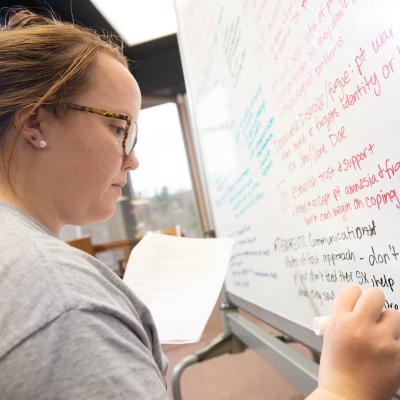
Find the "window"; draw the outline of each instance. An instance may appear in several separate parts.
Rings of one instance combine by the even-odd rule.
[[[186,236],[201,237],[201,230],[190,175],[177,108],[174,103],[167,103],[142,110],[139,119],[139,137],[136,152],[139,162],[139,169],[130,173],[130,179],[134,195],[134,199],[130,202],[134,207],[134,212],[137,230],[143,232],[176,225],[179,225]]]

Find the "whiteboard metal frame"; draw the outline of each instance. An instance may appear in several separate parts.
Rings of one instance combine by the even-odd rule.
[[[226,316],[229,325],[234,336],[239,337],[242,342],[250,348],[256,350],[257,354],[278,372],[281,376],[285,378],[296,391],[306,396],[314,390],[318,384],[318,371],[319,367],[317,363],[311,359],[307,358],[296,350],[290,347],[280,339],[262,329],[241,315],[237,312],[227,311]]]
[[[233,294],[226,290],[225,294],[230,304],[237,306],[255,317],[290,337],[296,341],[317,352],[321,352],[322,346],[322,336],[316,336],[314,332],[300,325],[282,317],[266,309],[264,309]]]

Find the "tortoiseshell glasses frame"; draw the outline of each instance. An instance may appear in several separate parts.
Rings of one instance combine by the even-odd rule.
[[[133,120],[133,116],[116,113],[92,107],[85,106],[73,103],[67,103],[66,107],[70,109],[92,113],[106,117],[114,118],[126,121],[127,124],[125,129],[124,138],[122,145],[123,150],[125,155],[128,156],[132,153],[136,145],[137,141],[137,136],[138,132],[137,121]]]

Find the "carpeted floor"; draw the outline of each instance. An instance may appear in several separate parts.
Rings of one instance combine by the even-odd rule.
[[[224,355],[189,367],[183,372],[181,382],[182,400],[303,400],[303,396],[296,393],[292,387],[252,350],[249,349],[242,353],[234,355]],[[181,359],[197,350],[204,348],[212,339],[220,333],[222,329],[219,318],[219,311],[217,306],[211,316],[200,342],[195,344],[185,345],[164,345],[164,350],[170,362],[168,376],[169,396],[172,400],[172,387],[171,380],[173,368]]]

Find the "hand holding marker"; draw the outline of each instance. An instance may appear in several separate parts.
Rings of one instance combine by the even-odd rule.
[[[337,294],[330,317],[320,317],[314,320],[317,334],[324,335],[323,345],[319,370],[319,383],[317,393],[323,393],[322,397],[315,396],[315,399],[330,398],[324,394],[333,394],[335,399],[367,400],[390,399],[400,385],[400,313],[391,309],[383,311],[385,299],[382,291],[376,288],[369,288],[363,292],[355,285],[348,285],[341,289]]]

